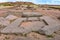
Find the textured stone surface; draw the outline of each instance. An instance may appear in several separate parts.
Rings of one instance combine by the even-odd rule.
[[[37,31],[46,25],[41,21],[35,21],[37,22],[32,22],[33,27],[31,27],[33,31]]]
[[[49,16],[43,16],[41,17],[40,18],[40,19],[44,20],[49,24],[47,25],[52,25],[59,24],[59,22],[51,17]]]
[[[0,31],[3,33],[20,33],[18,32],[23,31],[18,27],[24,19],[25,20],[27,19],[25,18],[19,18],[17,19],[5,28],[2,30]]]
[[[42,28],[45,24],[42,22],[38,21],[34,21],[29,24],[25,25],[21,25],[20,24],[20,22],[23,22],[21,21],[18,22],[19,19],[18,19],[16,20],[8,26],[1,31],[1,33],[23,33],[21,34],[25,33],[25,34],[30,32],[33,31],[37,31]],[[20,26],[20,27],[19,28],[19,24]],[[21,19],[20,18],[20,20],[21,20]]]
[[[27,17],[31,16],[29,17],[34,17],[32,16],[37,17],[42,15],[43,14],[36,12],[23,12],[23,16]]]
[[[41,20],[37,17],[29,17],[28,20],[35,21]]]
[[[46,25],[42,22],[40,21],[33,21],[31,22],[27,22],[27,24],[23,24],[19,27],[23,27],[26,31],[26,32],[37,31],[43,27],[44,26]]]
[[[40,33],[48,35],[51,35],[55,32],[59,30],[60,30],[60,28],[57,24],[57,26],[46,26],[38,31],[40,32]]]
[[[0,17],[0,25],[5,26],[9,25],[10,23],[11,22],[2,17]]]
[[[5,19],[9,20],[13,20],[19,18],[16,16],[12,15],[8,15]]]
[[[43,19],[48,23],[48,25],[42,28],[39,32],[45,33],[46,35],[50,35],[59,30],[60,30],[60,23],[57,21],[48,16],[45,16],[40,18]]]
[[[29,20],[27,21],[26,20],[27,18],[19,18],[17,19],[5,28],[2,30],[1,29],[1,33],[28,33],[34,31],[39,31],[39,33],[44,33],[42,34],[50,35],[59,30],[60,30],[60,26],[59,22],[48,16],[44,16],[42,17],[41,18],[41,19],[46,21],[48,24],[49,25],[45,25],[43,21],[34,21],[32,20],[37,20],[39,18],[35,17],[31,17],[27,19]],[[21,23],[25,22],[26,21],[26,22],[31,22],[27,24],[26,25]],[[32,21],[29,21],[30,20]],[[24,21],[23,21],[23,20],[24,20]]]
[[[60,35],[56,35],[55,37],[50,40],[60,40]]]

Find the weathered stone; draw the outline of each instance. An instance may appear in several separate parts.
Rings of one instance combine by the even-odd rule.
[[[41,20],[37,17],[29,17],[28,20],[33,21],[38,21]]]
[[[46,21],[47,24],[48,22],[48,25],[52,25],[59,24],[59,22],[51,17],[47,16],[43,16],[39,18]]]
[[[19,18],[16,16],[12,15],[8,15],[5,19],[9,20],[13,20]]]
[[[60,23],[52,18],[48,16],[45,16],[40,18],[43,19],[49,24],[47,25],[41,29],[40,30],[39,32],[47,35],[50,35],[59,30],[60,30]]]
[[[28,17],[38,17],[42,16],[42,14],[37,12],[23,12],[23,15],[21,16]]]
[[[20,18],[16,20],[8,26],[1,31],[1,33],[20,33],[24,34],[25,32],[25,34],[30,32],[33,31],[37,31],[43,27],[44,25],[44,23],[39,21],[34,21],[30,23],[31,24],[24,26],[26,25],[21,25],[19,24],[23,21],[21,20],[25,20],[26,19],[22,19]],[[19,27],[18,28],[19,25],[21,26]]]
[[[32,22],[31,22],[25,25],[21,25],[20,27],[22,27],[26,30],[27,34],[28,32],[37,31],[43,27],[44,26],[46,25],[42,22],[40,21],[34,21]]]
[[[2,26],[6,26],[10,24],[10,21],[9,21],[2,17],[0,17],[0,25]]]
[[[1,29],[1,33],[20,33],[22,31],[22,27],[21,29],[18,27],[24,19],[25,20],[27,19],[25,18],[19,18],[17,19],[5,28],[2,30]]]
[[[37,31],[46,25],[41,21],[35,21],[37,22],[32,22],[33,27],[31,27],[32,31]]]
[[[40,33],[48,35],[51,35],[55,32],[59,30],[60,30],[60,26],[59,28],[60,25],[54,26],[56,25],[52,26],[46,26],[38,31],[40,32]]]
[[[55,37],[50,40],[60,40],[60,35],[55,35]]]

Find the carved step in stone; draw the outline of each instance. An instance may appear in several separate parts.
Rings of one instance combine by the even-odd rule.
[[[29,17],[28,20],[31,21],[38,21],[41,20],[37,17]]]
[[[41,17],[43,15],[41,13],[35,12],[23,12],[23,15],[21,16],[26,17]]]

